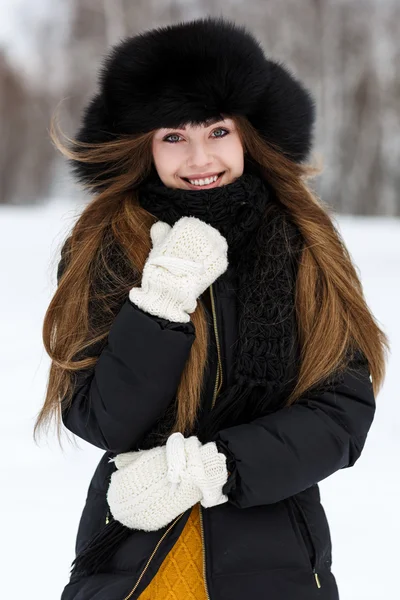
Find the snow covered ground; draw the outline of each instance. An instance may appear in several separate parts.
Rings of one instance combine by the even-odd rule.
[[[68,579],[70,563],[73,559],[76,530],[91,476],[103,452],[80,440],[78,449],[64,436],[64,452],[60,450],[55,435],[41,439],[39,447],[32,442],[32,430],[35,417],[43,402],[49,361],[42,344],[41,330],[44,314],[55,287],[59,245],[74,221],[79,206],[62,200],[40,207],[0,207],[0,271],[1,275],[0,324],[3,342],[0,347],[1,395],[0,439],[2,446],[1,478],[2,482],[1,506],[2,528],[0,556],[2,571],[0,589],[2,598],[29,598],[33,600],[57,600]],[[400,361],[400,320],[398,311],[400,291],[400,220],[340,217],[338,222],[361,276],[367,301],[379,322],[389,336],[392,348],[384,387],[377,398],[378,410],[362,456],[353,468],[342,470],[320,483],[321,495],[331,528],[333,548],[333,569],[339,585],[341,600],[372,600],[397,597],[398,541],[400,534],[399,504],[400,410],[398,384],[395,379]]]

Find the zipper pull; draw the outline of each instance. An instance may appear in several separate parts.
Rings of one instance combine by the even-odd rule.
[[[321,588],[321,586],[319,578],[318,573],[317,574],[314,568],[313,571],[316,582],[318,588]]]

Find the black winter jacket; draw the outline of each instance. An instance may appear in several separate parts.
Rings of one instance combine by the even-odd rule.
[[[329,526],[320,499],[318,483],[340,469],[353,466],[361,453],[375,413],[375,403],[368,367],[361,365],[356,369],[348,369],[334,391],[323,391],[317,395],[306,395],[290,407],[281,409],[253,421],[221,430],[216,439],[219,450],[227,455],[231,474],[223,489],[230,499],[226,503],[205,509],[201,506],[201,520],[205,562],[206,595],[211,600],[240,600],[244,598],[276,600],[337,600],[339,596],[335,578],[332,572],[332,550]],[[75,389],[71,408],[63,413],[63,422],[70,431],[105,451],[91,480],[76,539],[76,554],[104,527],[108,509],[106,494],[114,464],[107,461],[115,454],[141,448],[141,441],[160,421],[173,401],[183,369],[195,337],[193,323],[174,323],[145,313],[127,299],[112,324],[106,345],[89,377]],[[152,532],[134,530],[118,549],[103,572],[84,577],[72,577],[62,592],[62,600],[131,600],[139,596],[152,579],[184,528],[190,513],[190,508],[162,529]],[[202,415],[210,411],[219,363],[222,368],[224,385],[230,385],[233,346],[237,333],[236,306],[232,271],[229,269],[208,288],[215,303],[211,313],[207,311],[210,329],[210,364],[202,402]]]

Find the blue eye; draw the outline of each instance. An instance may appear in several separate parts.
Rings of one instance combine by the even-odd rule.
[[[223,131],[226,133],[223,135],[219,135],[215,137],[224,137],[230,132],[224,128],[220,127],[216,129],[212,132],[215,133],[215,131]]]
[[[163,137],[163,141],[173,144],[178,142],[178,140],[173,141],[169,139],[173,137],[177,138],[181,137],[177,134],[170,134],[164,138]],[[220,138],[224,137],[229,134],[229,131],[227,129],[220,127],[218,128],[217,128],[212,132],[213,134],[217,131],[221,131],[225,132],[224,135],[218,135],[214,137],[219,138]]]
[[[166,141],[170,143],[176,143],[176,141],[170,141],[169,138],[174,137],[181,137],[177,135],[179,134],[171,134],[167,136],[162,140],[165,141]]]

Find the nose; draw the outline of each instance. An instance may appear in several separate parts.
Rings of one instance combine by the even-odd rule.
[[[188,163],[188,167],[192,170],[198,169],[204,171],[204,167],[212,162],[208,149],[206,144],[200,143],[194,143],[190,145]]]

